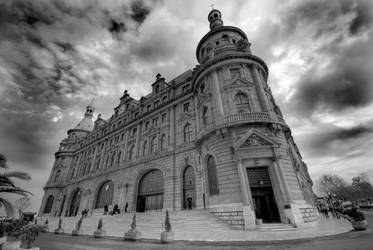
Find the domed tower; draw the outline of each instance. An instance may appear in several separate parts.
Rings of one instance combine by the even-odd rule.
[[[258,223],[275,222],[287,224],[300,225],[307,223],[316,223],[312,203],[312,183],[298,149],[292,138],[290,130],[273,98],[271,91],[267,83],[268,69],[264,61],[251,53],[250,44],[246,35],[242,30],[236,27],[223,25],[222,15],[219,10],[213,9],[208,15],[210,30],[200,41],[196,50],[196,56],[199,63],[193,73],[193,88],[196,106],[197,132],[197,149],[200,156],[204,179],[204,194],[206,206],[217,215],[228,215],[233,211],[242,216],[242,220],[235,223],[246,228],[255,228]]]

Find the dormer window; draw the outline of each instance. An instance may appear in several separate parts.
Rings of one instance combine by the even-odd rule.
[[[160,86],[158,85],[156,85],[155,88],[155,93],[158,93],[159,91]]]

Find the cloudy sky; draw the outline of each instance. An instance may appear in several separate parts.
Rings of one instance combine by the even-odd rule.
[[[83,116],[86,105],[95,97],[96,112],[102,113],[104,118],[110,117],[124,89],[137,99],[151,91],[150,85],[159,71],[168,80],[196,65],[195,49],[202,36],[209,31],[207,17],[212,1],[190,0],[161,0],[155,1],[125,0],[2,0],[0,4],[0,151],[6,155],[12,170],[23,170],[29,172],[33,179],[30,183],[18,183],[34,193],[32,201],[33,209],[37,210],[43,193],[42,188],[49,175],[59,141],[65,137],[68,129],[74,127]],[[324,173],[337,173],[347,180],[362,171],[373,173],[373,23],[373,5],[370,0],[283,0],[243,0],[231,1],[215,0],[215,7],[221,10],[225,24],[239,27],[246,33],[252,45],[252,52],[266,61],[270,71],[269,81],[276,100],[282,110],[314,180]]]

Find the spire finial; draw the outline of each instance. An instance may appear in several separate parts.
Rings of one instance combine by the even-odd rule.
[[[92,98],[90,104],[87,106],[92,106],[93,107],[94,102],[94,98]]]
[[[211,6],[211,10],[215,9],[214,8],[214,5],[216,4],[212,3]]]

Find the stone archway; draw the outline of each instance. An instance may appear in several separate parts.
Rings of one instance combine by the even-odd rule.
[[[69,212],[69,216],[76,216],[78,213],[80,205],[81,197],[81,193],[82,193],[80,189],[77,189],[73,194],[70,204]]]
[[[155,169],[146,173],[140,180],[138,186],[137,207],[136,212],[144,212],[148,210],[158,210],[163,209],[164,193],[164,182],[163,173],[159,170]]]
[[[104,182],[100,187],[97,193],[95,207],[95,209],[103,208],[106,204],[108,206],[112,204],[114,188],[114,186],[113,182],[109,180],[109,181]]]

